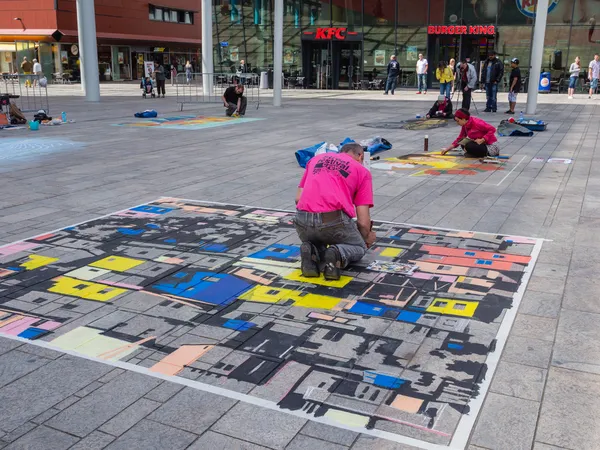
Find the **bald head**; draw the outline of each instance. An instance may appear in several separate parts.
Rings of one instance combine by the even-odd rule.
[[[346,153],[356,160],[360,162],[364,161],[364,150],[362,146],[355,142],[351,142],[353,143],[348,143],[342,146],[339,153]]]

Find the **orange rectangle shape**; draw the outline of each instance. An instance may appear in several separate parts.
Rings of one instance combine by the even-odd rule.
[[[165,357],[159,362],[150,368],[150,370],[159,373],[166,375],[177,375],[185,366],[191,364],[215,346],[213,345],[184,345]]]
[[[423,245],[420,249],[433,255],[450,256],[464,258],[480,259],[523,264],[528,264],[531,260],[531,256],[522,256],[518,255],[504,254],[482,251],[473,251],[466,249],[449,248],[430,245]]]
[[[420,229],[413,228],[408,231],[410,233],[428,235],[438,235],[438,233],[434,231],[421,229]]]
[[[420,261],[435,262],[443,265],[452,266],[459,266],[486,269],[491,269],[501,271],[508,271],[512,270],[513,263],[483,259],[481,261],[492,262],[489,264],[478,264],[476,259],[446,256],[428,255],[424,255],[417,263],[417,265]]]

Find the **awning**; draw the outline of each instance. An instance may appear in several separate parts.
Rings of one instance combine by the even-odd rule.
[[[0,43],[0,52],[16,52],[16,47],[14,43]]]

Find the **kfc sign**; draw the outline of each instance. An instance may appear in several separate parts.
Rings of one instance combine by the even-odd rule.
[[[496,27],[492,25],[488,26],[428,26],[428,34],[435,35],[495,35],[496,31]]]
[[[303,32],[303,38],[307,39],[322,40],[346,40],[351,37],[356,37],[360,33],[347,31],[347,28],[343,27],[321,27],[316,29],[316,31],[307,31]]]

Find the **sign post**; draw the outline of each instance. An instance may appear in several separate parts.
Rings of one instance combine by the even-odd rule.
[[[82,82],[82,86],[86,96],[86,100],[92,102],[100,102],[99,76],[97,46],[96,32],[95,11],[94,2],[86,0],[77,0],[76,4],[77,8],[78,30],[80,61],[80,69]]]
[[[273,50],[274,54],[273,73],[273,105],[280,108],[282,100],[282,78],[283,74],[282,70],[283,50],[283,0],[274,0],[274,41]]]
[[[213,18],[212,11],[212,0],[202,0],[201,10],[202,16],[202,63],[203,93],[205,97],[210,96],[212,92],[213,76],[214,72],[213,59],[213,55],[212,22]]]
[[[531,55],[531,65],[529,73],[529,80],[528,84],[526,114],[535,114],[536,110],[538,94],[538,84],[540,80],[541,67],[543,56],[546,24],[547,20],[549,0],[539,0],[537,3],[537,9],[535,21]]]

